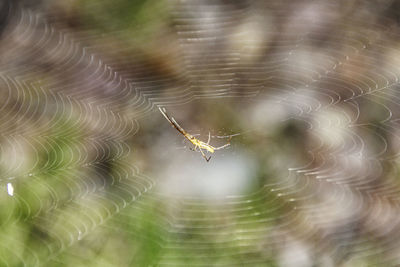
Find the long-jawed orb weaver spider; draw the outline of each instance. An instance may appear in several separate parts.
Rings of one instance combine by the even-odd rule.
[[[174,118],[170,117],[169,116],[166,112],[166,108],[159,108],[160,111],[170,124],[180,133],[194,145],[196,147],[190,149],[194,151],[197,151],[197,147],[201,153],[203,158],[204,158],[208,163],[211,158],[211,156],[207,158],[205,154],[204,153],[203,149],[209,151],[207,152],[213,153],[217,150],[219,150],[229,146],[230,145],[230,141],[232,137],[229,137],[227,144],[223,145],[219,147],[214,147],[209,144],[211,136],[209,131],[208,139],[207,143],[204,142],[197,139],[192,135],[188,133],[176,122]]]

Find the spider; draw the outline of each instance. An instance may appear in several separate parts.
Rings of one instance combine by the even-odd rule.
[[[170,117],[169,116],[166,112],[166,108],[159,108],[160,111],[170,124],[180,133],[194,145],[196,147],[190,149],[194,151],[197,151],[197,147],[201,153],[203,158],[204,158],[208,163],[211,158],[211,156],[207,158],[203,151],[203,149],[207,150],[208,152],[213,153],[217,150],[219,150],[229,146],[230,145],[230,141],[232,137],[233,136],[229,137],[228,141],[226,144],[219,147],[214,147],[209,144],[211,136],[209,131],[208,139],[207,143],[204,142],[197,139],[192,135],[188,133],[176,122],[174,118]]]

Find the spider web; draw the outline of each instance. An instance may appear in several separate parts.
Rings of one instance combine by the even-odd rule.
[[[1,4],[2,35],[0,44],[1,124],[0,163],[2,192],[0,261],[3,266],[77,265],[110,266],[266,266],[399,265],[399,189],[398,172],[400,96],[398,92],[400,68],[398,22],[397,1],[335,3],[331,1],[238,1],[234,4],[224,1],[139,2],[130,5],[123,1],[42,1],[36,4],[6,1]],[[158,110],[162,106],[190,133],[205,141],[210,131],[212,146],[223,145],[226,137],[233,136],[230,147],[213,154],[209,163],[182,143],[183,137],[173,130]]]

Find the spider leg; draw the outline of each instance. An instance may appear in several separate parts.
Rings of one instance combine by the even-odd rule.
[[[208,159],[200,147],[199,149],[201,153],[203,158],[204,158],[208,163],[211,158],[211,155]]]
[[[210,132],[209,132],[207,144],[208,145],[210,141]]]
[[[223,145],[219,147],[214,148],[214,150],[219,150],[229,146],[230,145],[230,141],[232,137],[233,136],[229,137],[227,144]]]
[[[188,148],[193,151],[197,151],[197,147],[198,147],[196,144],[194,148],[189,147],[191,148]]]

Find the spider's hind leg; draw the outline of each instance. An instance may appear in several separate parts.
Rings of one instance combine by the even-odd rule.
[[[211,155],[208,159],[201,148],[199,148],[199,149],[201,153],[203,158],[204,158],[208,163],[211,158]]]

